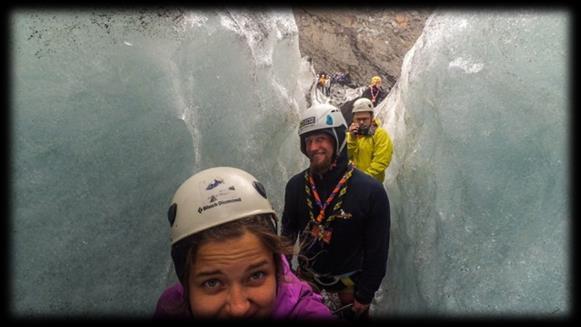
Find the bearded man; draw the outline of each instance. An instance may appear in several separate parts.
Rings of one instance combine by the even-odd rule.
[[[282,234],[287,237],[294,243],[298,238],[300,246],[297,271],[300,277],[309,282],[318,289],[337,294],[343,305],[352,304],[352,313],[358,317],[367,317],[369,306],[385,275],[388,255],[390,220],[390,210],[388,196],[382,184],[357,168],[348,160],[346,144],[347,124],[339,109],[329,104],[316,104],[302,113],[299,129],[302,153],[310,159],[310,165],[307,169],[291,178],[286,185],[284,210],[282,220]]]

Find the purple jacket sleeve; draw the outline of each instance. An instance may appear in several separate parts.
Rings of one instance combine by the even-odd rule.
[[[309,284],[297,278],[291,270],[286,257],[282,256],[283,264],[283,279],[279,284],[277,292],[277,298],[274,310],[272,314],[272,319],[298,319],[303,320],[326,319],[335,319],[328,307],[324,304],[321,296],[313,291]]]
[[[173,285],[164,291],[160,297],[157,303],[156,309],[154,314],[153,319],[157,320],[160,319],[178,319],[191,318],[190,314],[185,308],[183,300],[183,293],[184,291],[182,285],[178,282]]]

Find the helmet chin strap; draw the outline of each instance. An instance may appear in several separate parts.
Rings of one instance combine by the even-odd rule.
[[[343,149],[346,143],[346,141],[344,141],[334,159],[330,167],[330,170],[332,170],[337,166],[337,162],[339,158],[339,155]]]
[[[279,233],[278,232],[278,222],[276,216],[272,214],[270,214],[270,221],[272,225],[275,234]]]
[[[344,148],[346,144],[346,138],[345,138],[342,143],[338,151],[337,156],[338,157],[340,153],[341,153]]]
[[[335,157],[336,157],[335,161],[339,156],[346,144],[346,137],[344,137],[342,144],[336,150]],[[337,133],[335,129],[333,129],[334,137],[335,135],[335,140],[339,140]]]
[[[342,143],[338,149],[335,149],[334,159],[331,164],[329,168],[329,170],[333,170],[337,165],[337,162],[339,158],[339,156],[346,144],[346,139],[345,137]],[[338,136],[336,131],[337,130],[333,129],[333,133],[335,137],[335,140],[338,140]]]

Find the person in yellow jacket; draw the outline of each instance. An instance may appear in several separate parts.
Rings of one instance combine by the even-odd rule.
[[[385,176],[385,172],[391,160],[393,151],[393,147],[391,139],[386,130],[380,127],[381,123],[374,115],[372,102],[366,98],[360,98],[354,102],[352,111],[353,117],[347,136],[348,156],[351,161],[353,161],[356,167],[383,183]]]

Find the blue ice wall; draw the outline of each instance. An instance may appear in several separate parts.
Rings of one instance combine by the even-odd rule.
[[[562,316],[570,313],[570,271],[569,152],[570,114],[569,101],[569,18],[566,12],[498,11],[462,12],[437,12],[428,19],[422,35],[405,57],[399,82],[378,110],[394,142],[394,158],[388,170],[386,184],[392,204],[392,235],[388,272],[377,298],[377,313],[383,315],[445,315]]]
[[[308,68],[300,57],[296,25],[289,11],[246,12],[242,11],[84,11],[15,11],[10,21],[12,41],[11,158],[11,312],[18,316],[152,316],[158,296],[175,279],[170,257],[169,232],[166,212],[175,189],[194,172],[213,166],[233,166],[247,170],[263,182],[276,209],[280,212],[285,181],[305,163],[299,150],[296,125],[299,107],[304,109],[305,94],[300,83],[303,70]]]

